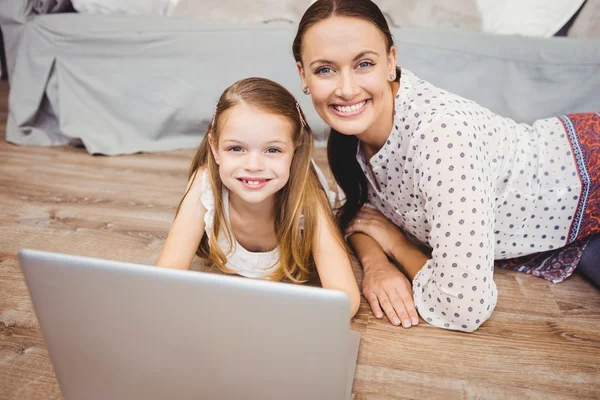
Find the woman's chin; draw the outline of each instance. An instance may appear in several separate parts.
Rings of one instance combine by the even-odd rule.
[[[347,117],[339,115],[328,109],[327,118],[323,120],[333,129],[344,135],[356,136],[366,131],[370,124],[368,116],[363,113],[358,115]]]
[[[357,136],[361,134],[366,131],[367,124],[361,123],[358,121],[341,121],[338,119],[334,119],[330,121],[326,121],[329,126],[333,129],[337,131],[342,134],[350,136]]]

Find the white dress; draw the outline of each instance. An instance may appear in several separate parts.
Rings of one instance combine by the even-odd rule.
[[[230,225],[229,206],[229,193],[228,189],[224,187],[222,200],[224,211],[224,217],[229,230],[232,234],[233,244],[233,248],[231,248],[226,235],[222,228],[217,241],[220,248],[227,257],[226,267],[238,274],[245,277],[252,278],[264,278],[278,269],[279,265],[279,247],[267,252],[252,252],[246,249],[236,241]],[[208,173],[205,171],[203,177],[201,201],[206,210],[204,218],[206,235],[210,236],[213,230],[214,222],[215,196],[209,181]],[[329,190],[329,186],[325,177],[313,160],[313,165],[317,173],[320,182],[328,195],[331,202],[336,194]]]
[[[501,117],[474,102],[440,89],[419,78],[406,69],[402,69],[400,87],[395,99],[394,125],[386,144],[370,160],[366,160],[358,146],[357,159],[369,183],[368,204],[378,209],[412,238],[432,249],[432,257],[413,279],[413,290],[415,303],[421,316],[428,322],[439,327],[467,331],[473,331],[490,316],[497,302],[497,290],[493,279],[494,261],[557,249],[569,243],[572,223],[576,214],[581,187],[571,147],[560,118],[551,118],[538,121],[530,126]]]

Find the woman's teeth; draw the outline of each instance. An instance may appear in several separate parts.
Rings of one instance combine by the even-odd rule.
[[[354,112],[362,108],[366,104],[366,100],[362,102],[358,103],[351,106],[340,106],[334,105],[334,108],[338,111],[343,113],[347,113]]]

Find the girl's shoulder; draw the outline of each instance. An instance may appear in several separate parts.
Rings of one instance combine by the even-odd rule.
[[[206,210],[204,217],[205,227],[206,232],[210,232],[212,229],[214,219],[215,203],[215,195],[210,180],[210,176],[206,167],[200,167],[195,174],[195,181],[191,184],[198,189],[196,189],[197,199]]]
[[[186,190],[186,198],[189,198],[194,204],[203,206],[206,211],[204,215],[204,219],[207,232],[212,228],[213,222],[215,202],[214,195],[210,181],[210,177],[207,168],[204,166],[200,166],[190,178]]]

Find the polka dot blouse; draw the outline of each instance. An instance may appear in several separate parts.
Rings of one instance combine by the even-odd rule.
[[[438,88],[402,68],[400,87],[395,100],[394,125],[386,144],[367,162],[358,146],[357,159],[369,182],[369,204],[378,209],[408,235],[431,248],[432,257],[413,279],[414,300],[420,314],[427,322],[439,327],[473,332],[490,316],[496,304],[497,290],[493,279],[494,259],[511,258],[564,246],[577,201],[580,187],[568,140],[557,118],[541,120],[530,126],[501,117],[471,101]]]

